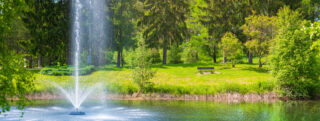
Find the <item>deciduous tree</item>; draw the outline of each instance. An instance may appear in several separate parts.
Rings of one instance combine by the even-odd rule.
[[[273,45],[272,53],[271,58],[271,71],[276,80],[279,82],[280,86],[284,93],[282,93],[286,96],[297,98],[307,98],[316,94],[317,86],[319,82],[319,71],[315,68],[317,68],[316,52],[312,47],[313,41],[310,37],[310,35],[305,32],[302,26],[303,25],[303,20],[300,13],[297,11],[291,11],[288,7],[284,7],[279,11],[278,16],[278,20],[277,24],[279,28],[278,34],[275,39],[275,45]]]
[[[242,51],[242,44],[237,37],[233,33],[229,32],[228,32],[226,33],[225,33],[221,40],[221,45],[220,45],[222,49],[223,53],[225,56],[230,58],[231,59],[232,67],[235,67],[236,61],[237,63],[237,58],[238,58]]]
[[[7,45],[11,42],[5,39],[9,32],[12,28],[12,22],[18,14],[23,9],[24,5],[24,1],[20,0],[0,0],[0,57],[0,106],[1,108],[0,113],[3,112],[10,111],[11,103],[15,98],[18,109],[23,109],[27,101],[26,94],[33,89],[33,80],[32,73],[26,70],[23,66],[23,55],[18,54],[8,48]]]
[[[252,15],[248,17],[247,16],[245,24],[240,28],[242,29],[244,34],[247,36],[248,40],[245,45],[248,49],[250,53],[257,54],[259,59],[259,67],[263,67],[262,66],[261,58],[265,55],[268,54],[269,46],[269,44],[273,37],[275,32],[275,28],[274,23],[275,19],[274,17],[270,17],[263,15]]]

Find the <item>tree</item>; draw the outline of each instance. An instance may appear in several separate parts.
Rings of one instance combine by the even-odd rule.
[[[225,33],[221,40],[221,45],[220,45],[223,51],[223,55],[224,53],[225,57],[229,57],[231,59],[232,67],[234,68],[237,61],[238,56],[241,54],[242,50],[242,45],[238,38],[233,33],[229,32],[228,32],[226,33]]]
[[[0,90],[0,105],[2,109],[0,112],[3,112],[10,111],[11,103],[14,99],[17,103],[18,109],[23,109],[26,104],[27,101],[29,101],[25,94],[27,94],[32,91],[34,86],[33,83],[34,77],[33,79],[33,74],[25,68],[23,67],[24,65],[24,59],[23,55],[18,55],[10,51],[9,52],[1,53],[0,56],[0,83],[1,81]]]
[[[320,36],[320,21],[314,22],[313,23],[309,21],[308,20],[304,26],[303,25],[304,32],[310,36],[310,40],[311,38],[314,42],[312,48],[313,49],[318,52],[319,55],[318,55],[320,58],[320,38],[319,40]]]
[[[315,19],[319,17],[318,14],[319,16],[320,8],[319,10],[320,1],[318,0],[281,0],[284,4],[290,7],[290,9],[299,11],[301,14],[301,16],[305,19],[313,21],[315,21]]]
[[[215,56],[217,56],[217,50],[218,44],[221,40],[222,36],[227,32],[231,32],[236,34],[242,41],[244,36],[243,36],[241,32],[240,27],[244,22],[244,18],[246,17],[245,10],[245,2],[237,0],[203,0],[206,2],[202,6],[198,6],[207,14],[201,16],[201,23],[207,27],[210,38],[208,40],[210,50],[212,50],[214,54],[212,54],[214,59],[214,62],[216,62]],[[226,57],[224,57],[224,64],[226,61]]]
[[[11,103],[15,98],[18,109],[23,109],[28,99],[24,96],[33,89],[33,78],[32,73],[26,70],[23,66],[23,55],[17,54],[11,50],[7,48],[9,41],[5,39],[8,35],[8,31],[12,30],[12,21],[16,19],[16,15],[21,12],[24,7],[24,2],[21,0],[0,0],[0,38],[0,84],[1,82],[0,89],[0,105],[1,109],[0,112],[10,111]]]
[[[137,1],[133,0],[113,0],[112,2],[111,0],[112,12],[113,32],[114,43],[115,47],[114,48],[117,52],[118,56],[117,57],[117,66],[119,67],[124,64],[123,60],[123,49],[133,47],[135,46],[136,41],[134,37],[135,35],[135,25],[136,19],[134,18],[138,17],[133,15],[138,14],[136,10],[135,5]]]
[[[204,11],[201,10],[199,6],[201,6],[206,3],[205,2],[201,0],[190,0],[190,13],[187,17],[186,23],[190,34],[190,37],[184,41],[182,45],[183,51],[183,58],[185,63],[194,63],[198,61],[199,59],[199,55],[203,53],[212,57],[213,61],[217,59],[212,55],[215,54],[213,50],[209,50],[212,49],[208,47],[212,47],[214,43],[209,43],[213,41],[207,41],[209,40],[208,31],[205,25],[201,24],[200,19],[201,21],[200,16],[202,16],[206,15]]]
[[[269,48],[269,44],[270,42],[273,38],[275,31],[274,33],[274,28],[275,28],[273,24],[274,22],[274,17],[270,17],[262,15],[252,15],[246,18],[246,23],[240,28],[242,29],[244,34],[246,35],[249,40],[245,44],[251,54],[252,53],[257,54],[259,59],[259,66],[261,69],[262,65],[261,58],[266,54],[268,53]]]
[[[38,57],[38,65],[39,67],[43,66],[43,57],[49,57],[48,65],[52,64],[54,60],[58,60],[61,63],[66,63],[68,54],[69,42],[69,16],[68,11],[69,1],[61,0],[57,1],[53,0],[31,0],[27,2],[27,7],[24,11],[22,16],[24,23],[29,31],[31,39],[22,43],[27,51],[31,54]]]
[[[275,39],[275,44],[273,45],[271,59],[271,71],[274,77],[279,83],[280,86],[284,93],[282,93],[286,96],[297,98],[307,98],[316,94],[316,86],[319,82],[319,72],[317,69],[316,51],[310,47],[312,47],[313,42],[309,35],[305,32],[302,26],[303,20],[299,12],[290,10],[288,7],[284,7],[279,11],[278,16],[278,20],[277,24],[279,28],[278,33]]]
[[[189,7],[188,0],[144,0],[144,15],[139,21],[138,25],[143,28],[143,35],[146,40],[146,44],[150,47],[159,47],[159,46],[163,48],[163,64],[167,64],[167,50],[170,46],[171,43],[175,43],[176,45],[180,45],[183,40],[188,37],[188,31],[186,23],[186,16],[189,11]]]
[[[132,72],[134,82],[138,84],[140,88],[139,93],[148,91],[148,89],[152,88],[153,84],[153,83],[149,81],[149,80],[153,78],[156,72],[151,69],[151,61],[149,57],[150,55],[150,53],[146,47],[145,43],[143,39],[140,39],[139,43],[138,44],[138,48],[134,51],[136,51],[135,54],[132,59],[133,60],[131,65],[134,68]]]

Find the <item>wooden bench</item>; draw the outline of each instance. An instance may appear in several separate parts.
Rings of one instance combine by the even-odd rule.
[[[212,75],[214,72],[214,67],[198,67],[197,70],[202,74],[205,72],[211,72]]]

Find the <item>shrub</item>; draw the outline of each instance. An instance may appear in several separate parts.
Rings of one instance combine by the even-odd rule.
[[[287,6],[279,11],[278,15],[279,19],[278,22],[279,30],[279,34],[276,36],[274,48],[272,50],[273,54],[271,56],[271,70],[273,75],[278,82],[280,86],[283,91],[283,95],[295,98],[307,98],[315,94],[316,86],[318,82],[318,78],[319,72],[316,68],[317,66],[316,53],[311,47],[313,42],[310,38],[310,36],[303,31],[301,24],[303,22],[301,17],[299,13],[295,11],[291,11]]]
[[[138,84],[140,88],[139,93],[141,92],[145,92],[153,88],[153,84],[149,80],[153,78],[155,73],[156,72],[151,69],[151,61],[152,60],[148,59],[149,54],[145,46],[144,40],[142,40],[139,42],[139,46],[136,50],[136,53],[133,59],[132,60],[131,66],[133,67],[133,72],[132,70],[133,78],[134,82]]]
[[[58,67],[49,67],[43,68],[40,72],[41,74],[50,75],[60,76],[65,75],[72,75],[74,72],[74,67],[72,66],[62,66]],[[81,75],[85,75],[89,74],[93,72],[95,68],[93,65],[89,65],[91,66],[81,66],[79,70],[79,74]]]
[[[152,61],[150,62],[153,64],[161,63],[162,62],[161,59],[160,54],[157,49],[153,48],[153,50],[152,48],[150,52],[152,53],[147,57],[147,59]]]
[[[105,60],[106,58],[106,64],[112,64],[113,62],[113,57],[114,53],[111,51],[106,51],[106,55]]]
[[[169,62],[173,64],[177,64],[182,63],[181,56],[182,49],[178,46],[180,45],[173,45],[170,50],[169,55]]]

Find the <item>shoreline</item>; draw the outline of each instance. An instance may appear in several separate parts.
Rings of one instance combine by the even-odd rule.
[[[236,102],[234,103],[241,102],[273,102],[278,101],[283,99],[281,98],[280,98],[278,94],[274,93],[270,92],[272,93],[257,94],[253,93],[249,94],[229,93],[218,94],[212,95],[194,95],[186,94],[182,95],[166,94],[153,93],[147,94],[140,94],[136,93],[130,94],[101,94],[103,95],[96,94],[89,97],[91,99],[96,99],[117,100],[145,100],[166,101],[202,101],[223,102]],[[61,99],[65,99],[64,95],[59,94],[45,93],[35,93],[37,94],[28,95],[27,98],[31,100],[48,100]]]

